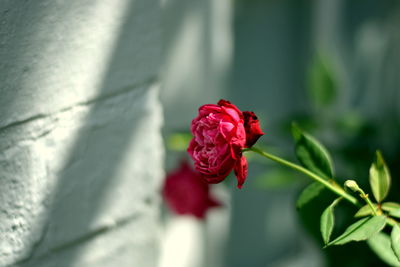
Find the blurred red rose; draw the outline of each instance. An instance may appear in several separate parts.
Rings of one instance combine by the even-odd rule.
[[[193,170],[186,161],[181,163],[180,168],[167,175],[162,192],[165,201],[170,210],[177,214],[184,215],[192,215],[200,219],[204,218],[206,213],[209,208],[221,206],[221,205],[214,197],[210,195],[208,184],[204,182],[199,173]]]
[[[236,106],[225,100],[220,100],[217,105],[211,104],[207,104],[200,107],[198,116],[192,122],[191,127],[191,131],[194,136],[189,145],[188,152],[194,161],[196,170],[200,172],[202,177],[209,183],[218,183],[225,179],[233,169],[238,181],[238,188],[241,188],[246,178],[248,165],[246,158],[242,156],[242,149],[248,147],[252,146],[263,133],[260,129],[257,117],[251,112],[242,113]]]

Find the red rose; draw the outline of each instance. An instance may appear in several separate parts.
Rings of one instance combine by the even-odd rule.
[[[170,209],[177,214],[185,215],[192,215],[200,219],[204,218],[207,210],[212,207],[222,206],[222,205],[209,194],[209,185],[202,180],[200,174],[191,169],[191,168],[187,162],[182,162],[179,169],[176,170],[168,175],[165,181],[162,193],[167,204]]]
[[[262,134],[256,116],[251,112],[242,113],[236,106],[225,100],[220,100],[217,105],[211,104],[207,104],[200,107],[198,116],[192,121],[191,130],[194,137],[189,144],[188,152],[194,161],[196,170],[200,172],[203,178],[209,183],[218,183],[225,179],[233,169],[235,173],[238,181],[238,188],[241,188],[247,176],[247,162],[246,158],[242,156],[242,149],[253,145]]]
[[[246,111],[243,112],[244,118],[244,125],[246,133],[246,147],[250,147],[264,134],[261,129],[259,123],[258,119],[254,112]]]

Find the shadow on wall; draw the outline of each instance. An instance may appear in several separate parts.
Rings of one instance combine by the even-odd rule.
[[[160,112],[154,87],[158,70],[154,68],[159,58],[158,27],[158,0],[132,0],[127,2],[124,19],[108,65],[94,98],[81,102],[66,110],[60,112],[61,119],[75,121],[80,118],[82,122],[73,123],[69,121],[56,124],[62,128],[54,129],[55,133],[43,137],[48,147],[59,146],[56,134],[65,131],[77,132],[69,151],[65,151],[64,166],[53,175],[48,173],[47,179],[54,179],[56,184],[54,191],[44,205],[49,205],[48,217],[37,223],[43,223],[44,233],[38,244],[30,244],[33,248],[32,255],[21,263],[28,266],[76,266],[84,253],[88,253],[80,264],[100,263],[105,266],[117,265],[125,261],[124,266],[133,261],[139,262],[156,261],[153,240],[140,233],[133,235],[135,221],[148,220],[150,225],[156,216],[155,212],[157,204],[153,191],[157,186],[153,176],[158,173],[152,170],[148,162],[151,157],[160,157],[161,151],[150,151],[156,147],[161,150],[158,134]],[[15,75],[16,79],[4,79],[10,83],[5,85],[6,102],[0,100],[4,118],[14,119],[13,99],[26,98],[24,87],[30,80],[23,77],[25,72],[36,71],[35,61],[37,57],[47,57],[39,51],[35,52],[27,51],[30,47],[19,43],[19,36],[28,41],[27,35],[39,42],[45,41],[34,35],[43,33],[31,28],[30,20],[41,16],[42,12],[47,12],[45,3],[34,2],[8,1],[10,6],[4,9],[5,16],[15,8],[20,9],[23,4],[27,5],[19,15],[25,19],[15,20],[16,35],[7,49],[1,51],[1,59],[16,55],[10,66],[1,64],[0,75],[11,76]],[[100,243],[95,237],[115,230],[115,238],[109,237],[91,251],[86,246],[89,242]],[[48,148],[47,154],[48,168],[54,168],[51,157],[60,157],[56,149]],[[153,74],[140,81],[135,81],[136,69]],[[38,115],[22,118],[21,123],[42,117],[40,106]],[[69,60],[65,57],[64,68],[75,68],[79,71],[79,66],[71,66]],[[53,49],[60,49],[60,55],[66,50],[61,41]],[[148,9],[153,10],[150,19],[144,18]],[[59,18],[60,23],[69,23],[68,18]],[[142,137],[147,137],[150,144],[144,144]],[[139,255],[150,248],[154,249],[145,255]],[[122,253],[132,252],[130,256],[121,257]],[[71,136],[66,136],[61,142],[70,140]],[[45,105],[53,99],[43,99]],[[72,17],[71,19],[86,19],[86,17]],[[2,121],[0,126],[9,125]],[[143,248],[137,249],[140,242]],[[129,243],[133,248],[126,248]],[[117,86],[117,90],[109,90]],[[162,168],[156,164],[155,168]]]
[[[226,88],[226,76],[228,72],[231,49],[230,44],[230,32],[225,24],[230,21],[230,2],[224,0],[216,2],[211,0],[166,0],[163,6],[163,46],[164,53],[162,73],[163,87],[161,94],[164,107],[166,124],[165,132],[180,130],[188,131],[190,122],[197,112],[197,107],[205,103],[214,103],[220,99]],[[228,42],[221,45],[221,39]],[[223,51],[219,52],[221,46]]]
[[[293,112],[300,110],[304,107],[304,79],[303,75],[306,65],[307,46],[310,38],[309,33],[310,17],[312,5],[306,1],[244,1],[235,1],[234,42],[234,60],[230,83],[229,99],[243,110],[253,110],[261,120],[261,126],[266,134],[260,139],[259,143],[264,142],[270,145],[282,144],[281,148],[286,145],[278,135],[279,121]],[[256,178],[265,170],[275,166],[269,165],[264,169],[256,168],[253,161],[249,166],[249,175],[242,190],[234,190],[232,201],[232,215],[228,245],[226,266],[232,267],[249,266],[317,266],[322,263],[318,257],[304,240],[301,234],[294,209],[294,198],[295,190],[283,192],[268,192],[256,187]],[[296,265],[287,264],[294,259],[298,259]],[[305,254],[309,261],[299,261]]]

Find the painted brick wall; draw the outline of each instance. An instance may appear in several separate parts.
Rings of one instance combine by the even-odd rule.
[[[158,77],[161,47],[160,34],[160,8],[157,0],[46,0],[40,1],[4,0],[0,4],[0,266],[142,266],[157,266],[159,224],[158,216],[159,204],[158,190],[163,176],[162,166],[163,152],[160,131],[162,121],[161,106],[158,100]]]

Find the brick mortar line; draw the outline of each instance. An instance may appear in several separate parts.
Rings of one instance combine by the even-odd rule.
[[[34,121],[57,115],[57,114],[65,112],[71,110],[76,107],[81,106],[86,106],[91,105],[94,103],[99,102],[130,92],[144,86],[149,85],[155,84],[158,80],[158,76],[154,76],[140,83],[130,86],[125,87],[110,93],[106,93],[94,98],[84,101],[75,103],[74,105],[65,108],[46,114],[39,114],[32,116],[28,118],[13,122],[0,127],[0,133],[8,129],[15,127]]]
[[[110,233],[123,227],[134,221],[139,218],[140,214],[136,213],[132,215],[118,220],[117,220],[112,224],[103,226],[90,232],[83,235],[73,240],[68,241],[65,243],[51,248],[47,251],[40,255],[36,256],[35,255],[34,251],[28,256],[9,265],[4,267],[11,267],[22,266],[27,263],[31,260],[33,260],[33,263],[44,259],[50,256],[55,254],[60,253],[71,248],[84,244],[93,240],[99,236]]]

